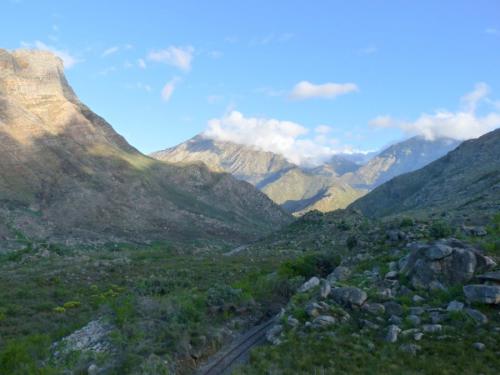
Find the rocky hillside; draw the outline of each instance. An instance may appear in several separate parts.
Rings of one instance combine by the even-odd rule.
[[[466,141],[453,151],[423,168],[417,171],[397,177],[379,187],[351,205],[367,215],[372,216],[382,216],[411,211],[422,211],[440,213],[446,213],[450,211],[460,212],[465,215],[469,212],[481,213],[498,212],[500,207],[500,128],[477,139]]]
[[[356,188],[372,189],[391,179],[396,176],[416,170],[445,155],[459,145],[459,141],[448,139],[427,140],[417,136],[390,146],[369,160],[366,164],[343,176],[343,180]]]
[[[460,142],[449,139],[430,141],[417,137],[393,145],[379,153],[343,155],[335,155],[325,163],[314,168],[307,168],[290,163],[282,156],[245,145],[210,139],[201,134],[179,145],[150,155],[159,160],[176,163],[204,162],[211,170],[231,173],[237,178],[251,183],[261,190],[287,211],[297,215],[313,210],[326,212],[345,207],[363,195],[369,190],[398,175],[413,171],[444,155],[457,146]]]
[[[248,146],[225,141],[220,141],[207,138],[199,135],[175,147],[154,153],[151,156],[160,160],[175,163],[182,163],[203,162],[212,170],[229,172],[237,178],[251,183],[268,195],[273,201],[279,204],[287,211],[295,214],[299,214],[315,209],[323,211],[329,211],[339,208],[344,208],[365,192],[356,190],[340,180],[338,175],[354,168],[356,164],[340,157],[329,164],[313,169],[303,168],[289,162],[283,157],[275,153],[262,151]]]
[[[264,195],[249,184],[235,179],[228,174],[209,171],[207,167],[201,164],[182,166],[159,162],[142,154],[132,147],[104,120],[79,101],[65,78],[61,61],[49,52],[19,50],[12,53],[0,49],[0,199],[0,234],[5,241],[23,235],[36,239],[55,238],[67,240],[152,240],[216,238],[233,241],[253,239],[290,221],[290,217]]]

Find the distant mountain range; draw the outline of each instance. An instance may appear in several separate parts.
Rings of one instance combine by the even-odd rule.
[[[0,49],[0,240],[18,239],[20,235],[39,240],[60,238],[66,241],[130,241],[219,239],[234,242],[249,241],[277,229],[291,220],[290,216],[250,184],[236,179],[226,173],[210,171],[203,163],[182,166],[160,162],[142,154],[129,144],[104,120],[80,102],[66,80],[61,60],[48,52],[19,50],[11,53]]]
[[[211,170],[228,172],[237,178],[251,183],[290,213],[297,215],[316,209],[325,212],[340,208],[344,208],[368,191],[398,175],[413,171],[444,155],[460,143],[450,139],[427,140],[421,137],[415,137],[393,145],[379,153],[361,154],[343,154],[335,155],[322,165],[313,168],[299,166],[289,162],[282,155],[260,150],[255,147],[207,138],[201,134],[177,146],[150,155],[155,158],[163,161],[185,165],[195,162],[204,162]]]
[[[446,215],[451,211],[467,217],[471,212],[476,216],[481,214],[486,215],[500,212],[500,128],[477,139],[466,141],[445,156],[416,171],[396,177],[380,186],[364,197],[353,203],[351,207],[361,210],[365,215],[376,217],[405,213],[417,213],[425,211],[427,215],[431,214]]]

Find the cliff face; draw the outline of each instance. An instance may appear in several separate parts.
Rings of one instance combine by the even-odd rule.
[[[228,174],[211,172],[203,165],[178,166],[159,162],[142,154],[129,144],[104,120],[80,102],[66,80],[61,61],[49,52],[19,50],[12,53],[0,49],[0,204],[0,225],[10,230],[6,238],[18,229],[30,237],[87,240],[136,240],[216,238],[236,242],[255,238],[289,221],[290,217],[264,195],[245,182],[238,181]]]

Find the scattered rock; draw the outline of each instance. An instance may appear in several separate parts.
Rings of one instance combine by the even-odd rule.
[[[312,302],[308,304],[307,305],[305,309],[305,310],[308,316],[314,318],[320,315],[321,315],[321,311],[323,310],[322,306],[315,302]]]
[[[417,315],[417,316],[421,315],[425,313],[425,309],[422,307],[411,307],[409,310],[409,314],[412,315]]]
[[[465,285],[463,289],[466,299],[470,302],[489,304],[500,304],[500,286],[494,285]]]
[[[487,281],[492,282],[496,284],[500,284],[500,271],[496,271],[494,272],[490,272],[480,275],[476,276],[476,278],[482,281]]]
[[[362,290],[358,288],[354,287],[339,287],[333,289],[331,294],[336,301],[342,304],[349,305],[361,306],[365,302],[367,298],[367,294]]]
[[[103,322],[102,320],[95,320],[90,322],[85,326],[62,339],[60,342],[55,344],[56,351],[53,356],[57,357],[68,354],[75,351],[85,352],[102,353],[111,352],[111,346],[108,336],[112,329],[111,325]]]
[[[390,271],[385,274],[385,279],[396,279],[398,276],[398,272],[396,271]]]
[[[388,301],[390,302],[385,302],[384,305],[386,311],[389,315],[393,315],[400,316],[403,314],[403,310],[402,306],[398,303],[393,301]]]
[[[323,327],[335,324],[336,323],[336,319],[334,317],[327,315],[320,315],[313,320],[313,325],[319,327]]]
[[[320,285],[320,297],[323,299],[327,298],[329,295],[331,291],[331,283],[326,280],[321,280]]]
[[[389,319],[388,318],[388,322],[396,325],[400,325],[402,322],[403,321],[401,317],[396,315],[391,315]]]
[[[277,345],[281,343],[281,341],[279,337],[281,334],[283,330],[283,326],[279,324],[276,324],[266,332],[266,340],[272,344]]]
[[[401,331],[401,329],[396,325],[390,325],[388,328],[387,334],[385,339],[386,339],[387,342],[394,343],[398,340],[398,336]]]
[[[360,321],[363,325],[365,327],[372,330],[377,330],[381,327],[375,323],[372,322],[364,319]]]
[[[418,332],[414,334],[414,339],[415,341],[419,341],[423,338],[423,334],[422,332]]]
[[[486,349],[486,345],[485,344],[480,342],[477,342],[472,345],[474,349],[478,350],[479,351],[484,351]]]
[[[442,325],[438,324],[426,324],[422,326],[422,330],[426,333],[438,333],[442,331]]]
[[[308,291],[312,289],[320,284],[320,279],[317,277],[313,277],[311,278],[299,287],[298,292],[303,293]]]
[[[412,297],[412,301],[415,303],[420,303],[424,301],[425,301],[425,299],[419,295],[415,295]]]
[[[379,303],[366,303],[363,305],[363,309],[364,309],[368,312],[375,315],[381,315],[385,313],[385,306]]]
[[[349,268],[342,266],[337,266],[331,274],[329,274],[327,278],[329,282],[343,281],[349,278],[351,272]]]
[[[91,364],[87,369],[87,374],[90,375],[97,375],[99,371],[99,369],[96,364]]]
[[[449,303],[446,309],[449,312],[453,312],[462,311],[464,307],[464,303],[455,300],[450,302]]]
[[[438,324],[442,322],[446,319],[446,315],[441,313],[437,311],[434,311],[430,312],[430,318],[433,324]]]
[[[416,326],[420,325],[421,321],[419,317],[420,316],[414,315],[409,315],[406,319],[412,326]]]
[[[487,232],[485,228],[481,226],[468,226],[462,225],[462,231],[466,234],[472,236],[482,237],[487,235]]]
[[[299,321],[297,319],[290,315],[289,317],[288,315],[287,321],[288,325],[292,327],[297,327],[299,325]]]
[[[488,323],[488,317],[479,311],[475,309],[474,309],[469,308],[465,309],[466,314],[472,318],[478,324],[484,324]]]

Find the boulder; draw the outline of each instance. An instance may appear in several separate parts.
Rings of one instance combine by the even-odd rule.
[[[313,277],[311,278],[299,287],[298,291],[299,293],[303,293],[308,291],[312,289],[320,284],[320,279],[317,277]]]
[[[500,286],[496,285],[465,285],[463,289],[465,296],[468,301],[473,303],[494,304],[500,304]]]
[[[426,333],[440,333],[442,330],[442,325],[438,324],[426,324],[422,326],[422,330]]]
[[[386,341],[391,343],[395,343],[398,339],[398,336],[401,331],[401,329],[396,325],[390,325],[388,328],[387,334],[385,338]]]
[[[366,303],[363,305],[363,309],[372,314],[377,315],[381,315],[385,313],[385,308],[383,304],[377,303]]]
[[[279,324],[277,324],[272,327],[266,332],[266,340],[272,344],[277,345],[281,343],[280,336],[283,330],[283,326]]]
[[[480,342],[477,342],[472,345],[474,349],[478,350],[479,351],[484,351],[486,349],[486,345],[485,344]]]
[[[396,279],[398,276],[398,272],[396,271],[390,271],[385,274],[385,279]]]
[[[334,269],[334,271],[327,276],[328,281],[333,282],[331,283],[338,281],[343,281],[350,277],[351,272],[349,268],[343,266],[339,266]]]
[[[327,315],[320,315],[313,320],[313,326],[319,327],[323,327],[332,325],[336,323],[336,319],[334,317]]]
[[[482,255],[480,251],[456,239],[451,238],[437,241],[431,244],[415,243],[409,245],[410,253],[399,261],[400,273],[409,278],[411,284],[414,288],[431,289],[444,289],[448,286],[467,283],[474,277],[475,272],[492,266],[491,260]]]
[[[462,311],[464,307],[464,303],[455,300],[450,302],[449,303],[446,310],[449,312],[451,312]]]
[[[408,315],[406,319],[412,326],[416,326],[420,325],[421,321],[420,317],[416,315]]]
[[[488,323],[488,317],[479,311],[475,309],[468,308],[466,309],[465,310],[466,314],[472,318],[478,325]]]
[[[494,272],[490,272],[480,275],[476,276],[476,278],[482,281],[487,282],[491,282],[496,284],[500,284],[500,271],[496,271]]]
[[[367,297],[367,293],[359,288],[353,287],[339,287],[333,289],[331,293],[333,299],[339,303],[344,305],[355,306],[361,306],[366,301]]]
[[[384,305],[386,312],[390,315],[401,316],[403,312],[403,308],[399,303],[391,301],[387,302],[385,302]]]
[[[331,284],[326,280],[321,280],[320,285],[320,297],[324,299],[328,297],[331,291]]]

